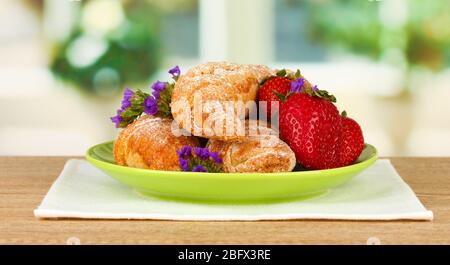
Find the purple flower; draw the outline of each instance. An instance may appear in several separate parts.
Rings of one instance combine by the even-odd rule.
[[[124,99],[129,100],[133,97],[135,93],[131,89],[127,88],[124,91]]]
[[[160,100],[161,99],[160,92],[155,90],[152,92],[153,97],[157,100]]]
[[[131,105],[131,100],[134,95],[134,93],[131,89],[127,88],[126,88],[123,95],[123,99],[121,103],[121,110],[125,110],[125,109],[130,107]]]
[[[190,171],[189,169],[190,167],[192,172],[210,172],[208,171],[217,172],[221,172],[221,167],[215,166],[211,163],[214,162],[220,164],[224,162],[219,156],[217,152],[211,152],[207,147],[203,148],[199,147],[192,147],[187,145],[179,149],[175,149],[179,160],[180,168],[184,171]],[[195,156],[193,156],[192,151],[194,151]],[[212,161],[209,159],[212,158]]]
[[[156,82],[152,84],[151,88],[155,91],[161,92],[166,88],[167,84],[166,82],[156,81]]]
[[[115,123],[115,127],[118,128],[123,119],[124,118],[120,115],[122,111],[120,108],[118,111],[117,109],[117,115],[110,118],[113,123]]]
[[[222,164],[223,163],[223,159],[219,156],[218,152],[210,152],[210,155],[214,162],[218,164]]]
[[[194,152],[198,158],[199,157],[201,159],[205,160],[209,159],[210,155],[209,149],[207,148],[194,147]]]
[[[176,150],[177,155],[181,158],[186,158],[191,156],[191,150],[192,150],[190,146],[186,145],[187,146],[182,146],[184,147],[180,150]]]
[[[174,67],[167,72],[172,75],[173,79],[174,78],[179,76],[181,72],[179,67],[178,65]]]
[[[144,112],[147,114],[151,115],[155,115],[158,111],[158,103],[154,97],[152,96],[150,96],[146,98],[144,102]]]
[[[319,90],[316,84],[313,88],[313,91],[318,91]]]
[[[291,82],[290,94],[291,93],[300,93],[304,84],[304,78],[299,78]]]
[[[161,98],[160,93],[166,88],[167,84],[167,83],[159,81],[155,81],[157,82],[153,83],[151,87],[153,90],[152,94],[153,96],[156,100],[160,100]]]
[[[194,172],[207,172],[209,171],[202,166],[204,165],[196,165],[198,166],[194,166],[192,170]]]
[[[181,148],[181,150],[176,149],[177,156],[178,154],[179,162],[180,166],[183,171],[189,171],[189,159],[191,156],[191,150],[192,150],[190,146],[186,145]]]
[[[188,160],[181,157],[179,157],[179,161],[181,169],[184,171],[189,171],[189,162]]]

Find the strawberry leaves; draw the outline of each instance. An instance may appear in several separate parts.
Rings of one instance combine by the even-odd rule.
[[[283,77],[285,77],[287,72],[286,71],[285,69],[282,69],[276,72],[276,76]]]
[[[288,79],[293,80],[297,79],[301,77],[301,73],[299,69],[297,69],[295,73],[290,72],[290,73],[285,69],[281,69],[276,71],[275,75],[271,76],[268,76],[262,79],[262,81],[258,84],[261,86],[267,81],[275,77],[284,77]]]
[[[333,95],[329,94],[327,90],[312,89],[312,92],[309,94],[308,92],[307,94],[329,101],[335,103],[336,101],[336,97]]]
[[[287,96],[288,95],[283,94],[273,90],[272,92],[279,98],[282,102],[286,100]]]

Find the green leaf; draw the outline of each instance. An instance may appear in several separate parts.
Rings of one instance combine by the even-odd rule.
[[[284,69],[282,69],[276,72],[276,76],[282,77],[286,76],[286,70]]]
[[[259,84],[261,86],[267,81],[272,78],[274,77],[272,76],[266,76],[268,77],[264,77]]]
[[[207,169],[209,173],[219,173],[223,172],[223,170],[222,165],[218,164],[216,164],[213,160],[209,159],[207,160],[203,160],[197,157],[190,157],[188,160],[189,170],[192,171],[193,167],[198,165],[202,165],[205,169]]]
[[[335,96],[328,93],[328,91],[324,90],[312,90],[312,94],[309,95],[314,96],[315,96],[334,103],[336,102],[336,100]]]
[[[281,101],[285,101],[286,97],[288,96],[286,95],[284,95],[276,91],[272,91]]]

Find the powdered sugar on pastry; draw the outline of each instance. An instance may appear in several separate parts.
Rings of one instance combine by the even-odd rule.
[[[241,142],[233,142],[210,139],[208,143],[208,146],[211,150],[219,153],[223,159],[224,172],[281,172],[292,171],[296,163],[295,155],[288,145],[278,138],[277,133],[271,129],[264,126],[258,125],[258,130],[259,134],[245,137]]]
[[[259,84],[264,78],[273,74],[272,70],[266,66],[262,65],[246,65],[224,62],[212,62],[194,66],[184,74],[180,76],[173,91],[171,108],[174,119],[180,126],[196,136],[206,137],[211,139],[230,140],[240,140],[244,135],[239,135],[239,128],[243,129],[243,123],[248,113],[247,103],[255,103]]]
[[[199,145],[197,137],[176,136],[172,134],[171,129],[172,120],[144,115],[121,131],[114,145],[114,157],[117,164],[140,168],[144,168],[162,170],[180,170],[178,158],[176,154],[176,148],[181,149],[184,145],[197,146]]]

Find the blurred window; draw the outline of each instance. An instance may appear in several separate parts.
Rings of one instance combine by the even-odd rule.
[[[290,61],[324,61],[325,59],[326,51],[324,47],[312,42],[308,36],[308,1],[300,0],[276,0],[275,11],[275,61],[283,62]]]
[[[163,47],[164,54],[175,57],[197,58],[199,55],[199,25],[198,4],[198,0],[188,0],[184,8],[174,8],[163,13],[161,24],[161,42],[164,46]]]

